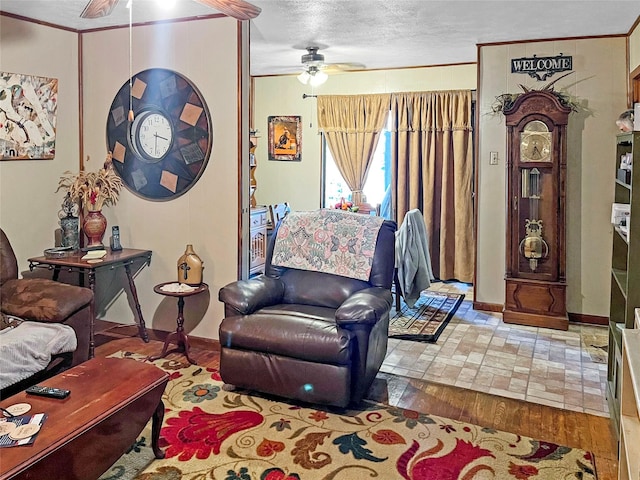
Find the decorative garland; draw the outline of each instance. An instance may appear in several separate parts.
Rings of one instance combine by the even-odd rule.
[[[491,114],[501,114],[506,110],[510,109],[511,107],[520,96],[531,91],[545,91],[550,93],[557,97],[557,98],[562,105],[570,108],[572,112],[579,112],[581,104],[578,99],[574,98],[565,92],[556,91],[553,86],[557,81],[574,72],[570,72],[554,80],[540,89],[533,89],[519,83],[524,92],[514,94],[506,93],[497,96],[491,107]]]

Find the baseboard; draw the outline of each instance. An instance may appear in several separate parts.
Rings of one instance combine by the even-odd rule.
[[[608,317],[597,316],[584,314],[574,313],[568,312],[569,321],[572,323],[592,324],[597,325],[608,325],[609,321]]]
[[[577,313],[568,312],[569,322],[574,323],[601,325],[608,325],[608,317],[599,316]],[[504,306],[501,304],[497,304],[473,301],[473,310],[502,313]]]
[[[475,301],[473,303],[473,309],[475,310],[500,313],[503,311],[503,305],[501,304],[495,304],[483,302],[479,302]]]
[[[96,333],[112,337],[137,337],[139,333],[137,325],[121,324],[97,320],[96,322],[97,326]],[[198,348],[209,349],[216,351],[220,351],[220,345],[218,340],[188,335],[190,346]],[[147,333],[150,340],[163,342],[171,332],[169,332],[147,328]],[[100,322],[100,326],[98,328],[98,322]]]

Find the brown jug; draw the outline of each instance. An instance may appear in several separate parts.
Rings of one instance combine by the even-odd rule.
[[[178,260],[177,264],[178,282],[193,286],[199,286],[202,282],[204,265],[199,256],[195,253],[191,244],[188,244],[184,253]]]

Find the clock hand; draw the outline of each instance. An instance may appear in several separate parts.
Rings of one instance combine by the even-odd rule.
[[[167,140],[168,142],[169,139],[157,134],[158,133],[154,133],[154,137],[155,135],[156,139],[159,138],[165,140]]]

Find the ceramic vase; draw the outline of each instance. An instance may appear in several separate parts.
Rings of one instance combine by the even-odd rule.
[[[188,244],[184,253],[178,260],[177,264],[178,282],[193,286],[199,286],[202,282],[204,265],[199,256],[195,253],[191,244]]]
[[[89,243],[84,247],[90,248],[104,246],[102,241],[107,225],[107,220],[100,211],[88,211],[84,218],[82,229]]]

